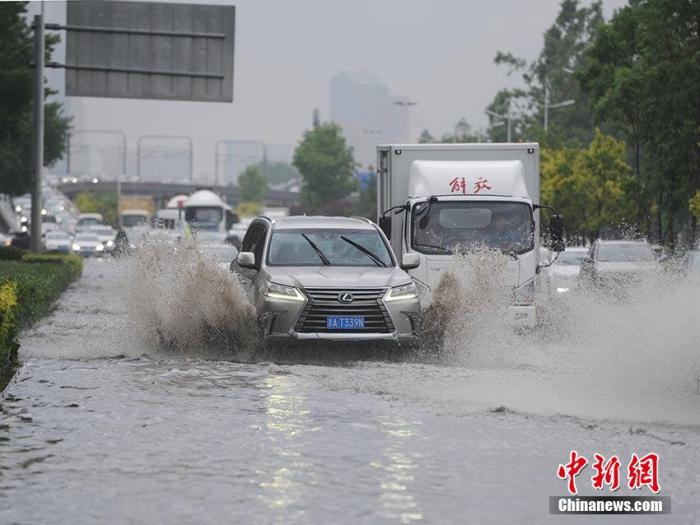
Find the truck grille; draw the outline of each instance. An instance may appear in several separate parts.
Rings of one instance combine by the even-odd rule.
[[[303,290],[309,299],[296,324],[295,328],[296,332],[329,333],[389,333],[394,331],[394,326],[382,300],[387,290],[386,288],[357,288],[353,289],[341,288],[334,289],[324,288],[307,288]],[[337,329],[329,330],[326,326],[326,318],[330,315],[364,316],[364,329]],[[339,294],[349,293],[353,295],[353,301],[348,304],[338,301]]]

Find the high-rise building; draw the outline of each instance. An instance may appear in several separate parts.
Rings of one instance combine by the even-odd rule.
[[[376,164],[376,145],[381,143],[406,142],[409,137],[409,124],[407,99],[393,96],[387,87],[380,82],[375,76],[367,72],[340,72],[330,80],[330,119],[341,126],[344,136],[349,144],[353,147],[355,160],[365,169]]]

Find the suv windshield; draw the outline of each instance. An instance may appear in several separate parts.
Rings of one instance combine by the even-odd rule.
[[[393,260],[384,241],[376,230],[330,229],[310,229],[288,230],[275,230],[271,237],[268,255],[268,265],[273,266],[381,266],[393,266]]]
[[[629,244],[600,244],[597,251],[597,260],[603,262],[654,262],[656,259],[652,251],[646,243],[631,243]]]
[[[414,205],[412,213],[412,247],[417,251],[428,254],[450,254],[458,247],[469,249],[472,246],[484,246],[488,248],[497,249],[505,253],[524,253],[534,248],[534,223],[530,206],[526,203],[475,201],[435,201],[431,203]]]

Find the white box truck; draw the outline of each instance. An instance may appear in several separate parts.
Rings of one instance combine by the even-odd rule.
[[[498,250],[510,255],[506,273],[513,289],[511,308],[513,325],[518,326],[531,326],[535,324],[535,278],[539,270],[540,220],[540,203],[539,148],[537,143],[481,143],[477,144],[401,144],[381,145],[377,147],[378,223],[389,239],[402,265],[411,275],[430,301],[432,291],[450,266],[456,250],[477,246]],[[561,216],[554,214],[550,222],[551,249],[563,251],[563,228]]]

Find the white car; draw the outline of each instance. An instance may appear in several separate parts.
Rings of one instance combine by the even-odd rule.
[[[217,264],[217,266],[225,270],[229,269],[231,264],[237,257],[239,252],[235,247],[229,244],[219,243],[206,243],[204,244],[198,244],[198,250],[206,256],[214,260]]]
[[[76,230],[79,231],[87,229],[94,226],[104,225],[104,220],[102,215],[98,213],[81,213],[79,217],[78,221],[76,225]]]
[[[102,256],[104,253],[104,246],[95,232],[79,232],[75,235],[72,247],[74,253],[85,257],[92,256]]]
[[[567,247],[565,251],[560,253],[554,261],[549,269],[549,274],[551,293],[566,293],[571,291],[577,286],[581,264],[587,256],[588,249],[584,247]]]
[[[65,253],[69,253],[72,251],[73,237],[67,232],[60,230],[53,230],[46,233],[44,237],[44,246],[47,251],[56,251]]]
[[[104,225],[106,226],[91,226],[88,231],[97,235],[100,241],[104,245],[105,251],[110,251],[114,248],[114,244],[116,236],[116,231],[110,226]]]

